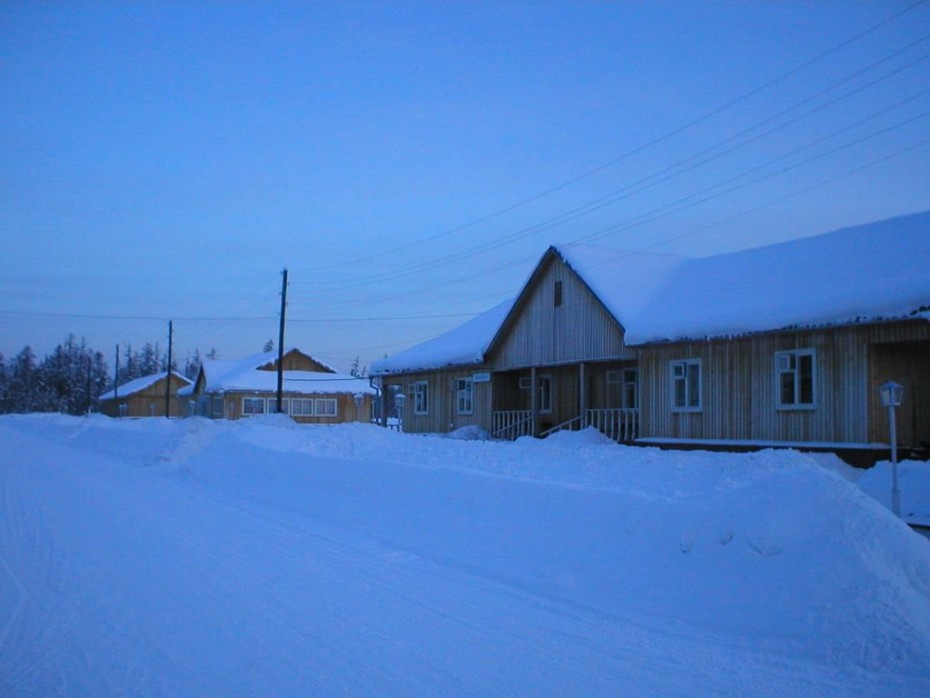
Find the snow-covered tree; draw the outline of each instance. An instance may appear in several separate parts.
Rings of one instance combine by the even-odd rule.
[[[18,413],[24,413],[33,411],[35,406],[38,402],[37,395],[37,369],[35,356],[31,348],[28,344],[14,358],[8,370],[9,379],[7,397],[9,412]]]
[[[5,359],[2,353],[0,353],[0,414],[6,413],[8,411],[7,406],[7,395],[9,386],[8,383],[9,379]]]

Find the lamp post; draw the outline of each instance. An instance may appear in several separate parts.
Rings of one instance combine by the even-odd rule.
[[[356,421],[359,421],[360,415],[360,411],[363,399],[363,395],[358,392],[353,395],[354,399],[356,411]]]
[[[882,404],[888,408],[889,416],[889,429],[891,449],[892,471],[892,512],[900,518],[900,492],[898,487],[897,466],[897,448],[895,408],[901,405],[904,387],[893,381],[889,381],[879,387]]]

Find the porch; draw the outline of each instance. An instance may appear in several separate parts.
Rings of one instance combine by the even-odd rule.
[[[623,443],[633,442],[639,435],[638,370],[634,362],[607,362],[564,366],[536,367],[517,371],[497,372],[493,376],[492,438],[510,440],[526,436],[544,437],[562,430],[575,431],[591,427],[596,428],[612,440]]]

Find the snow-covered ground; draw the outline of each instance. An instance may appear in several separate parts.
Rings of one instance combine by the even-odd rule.
[[[366,425],[300,427],[279,416],[235,422],[138,420],[33,415],[0,417],[0,695],[281,696],[930,696],[930,543],[890,514],[886,505],[887,465],[858,477],[834,461],[781,450],[737,455],[618,447],[589,432],[504,443],[405,435]],[[902,464],[901,495],[906,515],[928,516],[927,463]]]

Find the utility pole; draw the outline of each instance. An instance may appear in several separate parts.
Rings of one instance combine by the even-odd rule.
[[[118,409],[118,397],[119,375],[119,343],[116,346],[115,364],[114,387],[114,403],[117,404],[117,411]]]
[[[165,401],[166,418],[170,418],[171,375],[172,353],[173,331],[173,322],[169,320],[168,350],[166,371],[167,375]]]
[[[288,270],[284,268],[282,274],[282,283],[280,317],[278,345],[277,380],[276,410],[279,415],[283,412],[283,362],[285,331],[286,300],[288,280]]]

